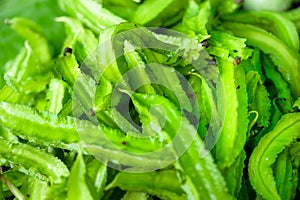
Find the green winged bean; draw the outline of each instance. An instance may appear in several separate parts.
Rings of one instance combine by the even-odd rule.
[[[48,109],[51,112],[57,114],[60,112],[64,104],[64,100],[68,97],[66,97],[68,93],[67,88],[67,84],[61,80],[55,79],[53,79],[50,81],[49,88],[47,95],[47,99],[49,100]]]
[[[162,129],[167,132],[161,137],[164,137],[164,142],[168,143],[178,134],[180,134],[179,141],[172,144],[176,153],[186,147],[187,149],[179,158],[177,163],[175,165],[178,169],[183,171],[186,175],[186,180],[182,187],[187,194],[187,198],[195,199],[204,198],[223,198],[230,199],[223,177],[217,167],[213,162],[211,155],[207,153],[203,143],[198,135],[192,136],[190,135],[197,132],[196,128],[183,116],[175,105],[165,98],[160,96],[143,94],[133,93],[131,97],[136,108],[140,115],[142,122],[146,127],[151,121],[149,109],[155,104],[161,105],[164,109],[164,113],[162,110],[157,110],[154,117],[159,119],[159,121],[165,120],[165,123]],[[193,137],[193,141],[188,141]],[[190,142],[188,146],[186,142]],[[186,133],[183,138],[183,133]],[[206,156],[201,157],[202,154]]]
[[[104,195],[104,190],[105,186],[107,183],[107,178],[108,174],[107,170],[107,166],[96,159],[91,160],[93,161],[86,162],[86,170],[91,183],[94,187],[94,196],[96,196],[96,199],[101,199]]]
[[[258,194],[267,199],[281,199],[276,188],[276,183],[272,171],[271,166],[275,161],[277,154],[283,151],[284,147],[292,142],[297,138],[299,138],[300,122],[300,113],[290,113],[284,115],[278,122],[272,131],[263,136],[251,155],[249,162],[249,166],[248,171],[250,180],[252,185]]]
[[[248,124],[247,95],[245,81],[245,73],[243,68],[239,66],[235,67],[232,63],[221,59],[218,65],[222,67],[221,77],[224,84],[225,98],[226,105],[224,102],[219,102],[220,106],[225,106],[225,119],[224,119],[222,132],[220,135],[216,144],[216,156],[218,165],[221,169],[231,165],[236,157],[240,154],[244,145],[246,141]]]
[[[1,112],[0,123],[2,126],[7,128],[12,131],[19,136],[25,139],[34,140],[41,140],[42,143],[46,142],[57,143],[62,143],[69,144],[78,142],[79,138],[73,118],[67,117],[58,117],[57,115],[45,112],[38,114],[38,112],[26,106],[1,102],[0,107]]]
[[[13,103],[18,101],[20,97],[19,98],[19,94],[17,90],[10,82],[9,76],[0,74],[0,100],[2,101],[9,102]]]
[[[286,199],[286,200],[295,198],[297,185],[298,177],[295,173],[298,170],[294,170],[292,165],[292,161],[289,152],[289,148],[287,148],[282,152],[280,153],[275,162],[273,167],[275,182],[276,180],[276,186],[279,196],[280,194],[281,199]]]
[[[124,190],[127,190],[133,192],[146,192],[150,194],[155,195],[163,199],[169,200],[176,199],[186,199],[185,193],[181,187],[181,184],[184,180],[183,181],[179,174],[179,171],[173,170],[160,170],[156,171],[144,173],[131,173],[121,172],[117,174],[113,181],[106,186],[106,191],[114,187],[119,187]]]
[[[298,81],[300,78],[300,61],[298,52],[290,48],[284,43],[276,37],[263,29],[250,25],[238,23],[223,23],[223,26],[234,33],[236,36],[247,38],[247,43],[261,49],[264,53],[269,54],[276,65],[278,70],[286,81],[288,82],[289,86],[294,97],[300,96],[300,82]]]
[[[71,55],[67,55],[57,59],[56,68],[62,78],[63,78],[72,88],[78,75],[80,71],[79,70],[79,65],[74,55],[72,53]]]
[[[101,3],[100,5],[96,0],[78,0],[74,1],[66,0],[59,0],[58,2],[60,6],[60,8],[72,16],[77,18],[83,23],[96,33],[98,34],[105,28],[109,26],[115,25],[125,21],[125,20],[116,15],[115,15],[108,10],[102,7]]]
[[[243,23],[255,25],[270,31],[276,36],[288,45],[289,47],[299,51],[299,39],[297,31],[295,26],[290,20],[285,17],[280,13],[278,13],[270,11],[258,11],[252,12],[254,11],[250,12],[240,12],[232,14],[228,16],[226,16],[226,20]]]
[[[10,19],[8,22],[12,28],[18,32],[25,40],[28,40],[29,44],[37,57],[41,64],[44,65],[48,64],[51,59],[52,55],[51,48],[47,40],[41,27],[40,27],[35,23],[29,19],[16,17],[17,18]]]
[[[251,111],[257,111],[258,113],[258,117],[256,121],[258,126],[261,127],[265,127],[269,126],[269,122],[271,114],[270,110],[271,108],[271,103],[269,97],[269,95],[264,85],[258,72],[251,70],[246,75],[246,81],[248,97],[249,109]]]
[[[197,96],[198,105],[200,112],[200,117],[198,129],[199,134],[202,139],[206,136],[207,132],[207,127],[209,124],[211,117],[212,108],[211,110],[210,108],[215,105],[211,105],[213,101],[208,101],[211,100],[209,95],[206,94],[204,89],[206,84],[204,78],[199,75],[202,78],[197,77],[198,75],[191,74],[191,77],[189,78],[189,82],[193,88],[194,91]]]
[[[128,152],[137,153],[142,153],[154,151],[162,148],[159,138],[155,137],[149,138],[140,138],[132,133],[125,134],[120,130],[107,127],[103,125],[96,126],[92,123],[84,120],[80,120],[72,117],[61,117],[48,112],[39,113],[32,109],[26,106],[11,104],[3,102],[0,105],[0,109],[2,114],[0,118],[0,124],[10,130],[15,134],[24,139],[31,140],[39,143],[72,150],[78,150],[78,144],[82,138],[84,142],[89,145],[88,149],[99,155],[103,155],[103,158],[110,160],[112,158],[122,158],[122,154],[125,158],[131,157]],[[132,156],[133,162],[140,163],[141,165],[141,156],[137,154]],[[151,163],[155,163],[160,161],[155,161],[155,157],[151,157],[143,161]],[[78,132],[80,129],[80,137]]]
[[[242,186],[243,171],[245,166],[244,162],[246,158],[246,152],[243,150],[238,156],[233,164],[221,171],[226,181],[229,192],[231,195],[237,197],[239,193]]]
[[[76,56],[76,57],[79,61],[83,61],[87,55],[93,51],[96,47],[98,40],[90,30],[85,28],[84,27],[79,21],[73,18],[69,17],[60,17],[56,18],[56,21],[61,22],[65,24],[65,28],[68,35],[68,37],[65,42],[64,46],[66,47],[69,46],[74,48],[74,52]]]
[[[267,56],[263,56],[262,64],[264,67],[266,77],[272,81],[276,88],[276,94],[274,94],[278,97],[277,102],[280,107],[281,110],[285,113],[292,111],[293,98],[291,94],[291,91],[288,85],[288,84],[283,78],[280,73],[276,70],[276,66],[273,63],[271,59]]]
[[[133,21],[143,25],[154,26],[167,26],[171,25],[181,18],[182,14],[183,16],[182,8],[186,6],[188,2],[187,0],[180,1],[176,0],[167,0],[162,3],[162,2],[158,0],[154,0],[152,1],[147,1],[137,8],[136,12],[134,14]],[[178,16],[174,19],[174,16]]]
[[[45,181],[38,179],[34,177],[31,177],[26,179],[26,183],[25,181],[21,188],[21,192],[27,196],[29,200],[41,200],[45,199],[45,195],[47,191],[48,187],[48,183]]]
[[[19,170],[24,172],[30,175],[32,175],[51,182],[52,183],[60,183],[63,177],[67,177],[69,175],[69,171],[65,165],[57,158],[52,155],[48,154],[45,152],[33,147],[29,145],[18,143],[10,143],[4,140],[0,140],[1,146],[1,151],[0,153],[3,158],[8,160],[9,163],[15,164],[21,166]],[[39,168],[32,168],[33,165]]]
[[[126,61],[127,61],[129,70],[132,69],[134,69],[136,67],[144,67],[145,63],[142,60],[138,53],[134,50],[134,46],[129,43],[129,42],[125,40],[124,43],[124,54]],[[151,83],[150,79],[147,74],[143,73],[142,71],[136,70],[137,76],[140,79],[136,82],[138,83],[142,83],[143,82],[147,83]],[[144,85],[140,88],[137,90],[141,92],[141,93],[145,93],[154,94],[156,93],[154,89],[150,84],[145,84],[147,85]]]
[[[86,178],[87,178],[87,172],[86,165],[81,152],[78,153],[76,160],[73,165],[70,172],[70,176],[68,178],[68,200],[79,200],[84,199],[91,200],[95,199],[95,196],[93,196],[94,192],[90,190],[92,189],[88,186]]]
[[[25,46],[14,59],[6,63],[5,68],[7,69],[6,73],[14,87],[19,91],[26,94],[31,93],[36,93],[45,90],[46,86],[49,82],[49,81],[52,76],[49,72],[50,67],[42,66],[29,43],[29,42],[25,41]],[[39,84],[35,83],[39,80]]]

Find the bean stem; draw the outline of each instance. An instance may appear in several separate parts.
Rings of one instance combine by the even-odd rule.
[[[1,173],[0,176],[0,180],[5,184],[6,184],[9,189],[16,198],[20,200],[26,200],[26,198],[18,188],[13,184],[4,176]]]

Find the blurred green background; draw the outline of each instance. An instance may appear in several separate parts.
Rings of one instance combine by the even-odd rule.
[[[5,24],[5,19],[9,19],[17,16],[20,17],[25,17],[30,19],[36,22],[43,28],[48,39],[54,47],[56,55],[60,50],[60,46],[65,37],[64,29],[63,24],[55,22],[55,17],[65,15],[62,11],[58,9],[57,0],[0,0],[0,72],[3,72],[5,63],[9,60],[14,58],[20,50],[23,45],[24,47],[24,41],[14,30],[10,29],[9,25]]]

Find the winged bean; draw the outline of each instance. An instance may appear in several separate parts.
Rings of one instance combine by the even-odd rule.
[[[289,20],[285,17],[279,13],[268,11],[257,11],[253,12],[241,12],[232,14],[228,16],[227,15],[225,19],[237,22],[249,24],[256,25],[270,31],[288,45],[289,47],[294,49],[298,51],[299,49],[299,39],[297,31],[295,25]]]
[[[247,38],[247,43],[255,46],[262,50],[265,53],[270,55],[276,65],[278,70],[286,81],[288,82],[289,86],[294,97],[300,96],[300,85],[299,81],[300,73],[300,67],[299,53],[296,51],[290,48],[284,43],[275,36],[260,28],[251,25],[247,25],[239,23],[224,23],[223,26],[230,30],[237,36]]]
[[[52,155],[48,154],[45,152],[31,146],[25,144],[15,143],[10,143],[0,139],[1,147],[2,147],[0,152],[1,156],[9,162],[13,164],[19,165],[21,166],[20,171],[23,171],[22,167],[26,168],[24,169],[25,173],[38,177],[42,179],[50,181],[52,183],[60,183],[63,177],[67,177],[69,175],[69,171],[65,165],[57,158]],[[40,167],[37,168],[32,168],[32,165]]]
[[[277,124],[272,131],[263,136],[251,155],[248,168],[249,176],[251,183],[259,195],[260,194],[263,198],[270,199],[281,199],[276,188],[276,183],[272,174],[271,166],[275,161],[277,154],[283,151],[284,147],[289,144],[298,137],[299,137],[300,115],[299,113],[290,113],[285,115],[279,120]]]
[[[176,165],[178,169],[183,171],[186,175],[186,181],[182,186],[189,198],[193,199],[204,198],[223,198],[230,199],[230,196],[228,195],[224,180],[216,166],[213,162],[211,155],[206,152],[204,145],[200,138],[197,134],[193,136],[197,131],[193,125],[183,116],[175,105],[165,98],[160,96],[143,94],[133,93],[131,97],[141,118],[142,122],[146,127],[151,121],[149,110],[153,104],[158,104],[164,107],[164,112],[158,109],[154,116],[160,120],[165,119],[165,124],[162,129],[166,131],[165,142],[169,143],[177,134],[180,135],[176,142],[172,144],[176,154],[181,152],[183,147],[187,149],[179,159]],[[202,157],[201,155],[206,155]]]
[[[245,82],[245,73],[242,67],[234,67],[233,63],[224,60],[219,62],[222,67],[222,71],[221,76],[224,83],[225,97],[226,104],[224,105],[224,102],[220,102],[220,106],[225,106],[225,117],[222,132],[217,142],[216,147],[216,156],[218,164],[221,169],[231,165],[234,160],[241,152],[244,145],[246,141],[248,124],[247,99],[246,87]]]
[[[297,182],[297,174],[294,173],[298,170],[294,170],[292,164],[292,160],[290,159],[289,150],[287,147],[283,152],[280,153],[276,160],[273,167],[274,171],[274,177],[276,182],[276,186],[279,196],[280,194],[281,199],[294,199],[296,194]]]
[[[28,40],[29,43],[39,60],[42,65],[48,64],[52,57],[51,48],[46,38],[42,29],[35,23],[30,20],[23,18],[15,17],[17,18],[10,19],[9,22],[10,26],[20,34],[24,39]]]
[[[106,187],[106,191],[114,187],[119,187],[122,189],[134,192],[146,192],[150,194],[155,195],[163,199],[186,199],[185,194],[181,187],[181,182],[183,181],[180,176],[178,171],[174,170],[161,170],[141,174],[135,173],[128,173],[122,172],[118,173],[114,180]]]

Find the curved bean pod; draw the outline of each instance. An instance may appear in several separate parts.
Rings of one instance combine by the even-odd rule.
[[[46,193],[49,188],[48,183],[45,181],[38,179],[34,177],[30,177],[26,179],[21,188],[21,192],[23,192],[31,200],[44,200],[46,199],[45,196]]]
[[[107,180],[107,166],[95,159],[91,160],[93,161],[87,162],[86,163],[86,167],[87,173],[94,186],[94,196],[96,196],[96,199],[100,199],[102,198],[104,194],[104,190]]]
[[[19,165],[21,166],[20,170],[30,175],[38,176],[39,178],[48,180],[52,183],[58,183],[62,182],[63,177],[67,177],[69,175],[69,171],[62,161],[52,155],[48,154],[41,150],[25,144],[17,143],[10,143],[0,139],[1,148],[0,155],[10,163]],[[21,168],[24,167],[24,169]]]
[[[251,25],[247,25],[239,23],[223,23],[223,26],[227,29],[233,32],[236,36],[247,38],[247,43],[251,45],[255,46],[262,50],[265,53],[270,55],[274,62],[277,66],[278,71],[282,74],[283,78],[288,82],[291,89],[292,94],[296,97],[300,96],[300,82],[297,80],[300,80],[300,61],[298,52],[290,48],[275,36],[260,28]]]
[[[146,173],[128,173],[122,172],[118,173],[114,180],[110,184],[106,186],[106,191],[114,187],[119,187],[124,190],[127,190],[133,192],[146,192],[150,194],[155,195],[163,199],[169,200],[176,199],[186,199],[185,194],[181,187],[181,183],[182,181],[178,173],[178,171],[174,170],[163,170],[159,171],[155,171]]]
[[[157,95],[150,95],[133,93],[131,97],[136,108],[144,125],[147,125],[151,120],[149,109],[156,104],[161,105],[164,111],[158,109],[155,113],[155,117],[159,121],[166,120],[162,130],[166,130],[165,137],[165,142],[170,142],[177,134],[181,134],[178,140],[172,144],[176,153],[184,148],[188,149],[179,158],[175,165],[178,169],[183,171],[186,175],[186,181],[182,186],[190,199],[197,199],[201,198],[206,199],[216,199],[220,198],[227,199],[231,198],[227,191],[224,179],[214,163],[211,155],[206,151],[203,143],[198,135],[195,127],[183,116],[175,105],[165,98]],[[196,136],[191,134],[196,133]],[[190,140],[192,136],[193,141]]]
[[[65,24],[65,28],[68,35],[68,37],[64,45],[64,49],[66,47],[72,48],[73,52],[76,57],[77,61],[81,64],[97,46],[98,41],[91,30],[87,29],[85,29],[81,23],[77,20],[73,18],[69,17],[58,17],[55,21],[61,22]],[[91,71],[94,75],[97,71]],[[96,70],[94,69],[88,69],[91,70]],[[65,53],[64,56],[66,56]]]
[[[221,76],[223,82],[224,88],[224,94],[220,91],[218,95],[224,95],[225,97],[225,102],[220,101],[218,107],[225,107],[225,119],[224,119],[222,132],[220,136],[217,141],[216,148],[216,157],[218,166],[222,169],[229,166],[233,163],[235,158],[240,154],[246,142],[248,126],[248,112],[247,108],[248,104],[247,99],[248,98],[246,90],[245,77],[245,73],[243,68],[238,66],[236,67],[230,62],[224,60],[220,60],[218,64],[221,68],[222,71]],[[221,87],[219,90],[223,89]]]
[[[1,114],[0,119],[0,124],[5,127],[11,130],[12,132],[25,139],[34,140],[34,141],[39,140],[43,143],[51,143],[60,147],[59,143],[66,144],[70,144],[79,142],[79,138],[74,121],[74,118],[68,117],[58,117],[57,115],[46,112],[40,114],[36,111],[26,106],[1,102],[0,105],[0,110]]]
[[[222,171],[222,173],[226,181],[229,192],[232,196],[238,196],[242,186],[243,171],[245,167],[245,166],[244,162],[246,158],[246,152],[243,150],[232,165],[226,168]]]
[[[257,193],[266,199],[281,199],[276,188],[276,184],[272,172],[271,165],[275,162],[277,154],[283,151],[284,147],[289,144],[295,139],[300,137],[300,113],[291,113],[283,116],[278,122],[274,129],[270,132],[263,136],[251,155],[249,162],[249,167],[248,169],[250,181]]]
[[[145,153],[155,151],[161,148],[162,144],[157,137],[145,138],[141,138],[137,137],[132,133],[125,134],[118,129],[109,128],[103,125],[97,126],[93,125],[91,122],[70,117],[61,117],[48,112],[39,113],[26,106],[18,105],[2,102],[1,101],[0,106],[1,117],[0,115],[0,124],[9,129],[15,134],[25,139],[32,140],[47,145],[74,150],[78,149],[77,145],[83,138],[83,142],[89,145],[88,149],[95,153],[108,159],[117,158],[114,160],[125,160],[132,157],[134,163],[141,163],[141,156],[137,153]],[[144,160],[144,161],[149,163],[158,162],[155,157],[151,157]],[[80,136],[78,133],[80,130]],[[136,155],[131,155],[132,153]]]
[[[67,85],[64,81],[56,79],[52,79],[50,82],[49,86],[49,90],[47,93],[47,98],[49,101],[48,105],[47,106],[47,110],[53,113],[58,114],[61,110],[62,108],[67,95],[67,89],[68,89]]]
[[[295,198],[298,181],[298,173],[294,173],[299,171],[293,169],[292,162],[291,158],[289,154],[289,149],[285,149],[284,151],[280,153],[273,167],[274,175],[275,181],[276,179],[276,186],[281,199],[290,200],[294,199]]]
[[[32,49],[42,65],[46,64],[50,61],[52,56],[50,51],[50,47],[46,38],[44,35],[43,30],[36,24],[30,20],[29,19],[16,17],[16,18],[11,19],[10,18],[9,23],[13,29],[17,31],[24,39],[28,41]]]
[[[258,117],[256,122],[259,127],[268,127],[270,122],[269,122],[271,114],[270,110],[271,108],[271,102],[269,98],[269,94],[262,82],[261,77],[257,71],[251,70],[246,75],[246,80],[248,99],[249,107],[249,111],[257,111],[258,113]]]
[[[176,22],[177,21],[172,21],[168,20],[172,15],[173,19],[176,15],[175,19],[177,20],[183,15],[182,8],[183,8],[188,4],[187,0],[180,1],[176,0],[169,0],[162,2],[158,0],[155,0],[151,1],[147,1],[140,6],[138,8],[134,14],[133,21],[143,25],[154,26],[169,26]]]
[[[120,16],[115,15],[108,10],[102,7],[103,6],[96,1],[94,0],[78,0],[74,1],[66,0],[59,0],[58,2],[61,9],[66,12],[72,16],[77,18],[92,30],[96,33],[99,34],[104,28],[126,21],[119,17]]]
[[[291,158],[293,162],[294,167],[297,168],[300,166],[300,142],[295,142],[290,148],[290,152]]]
[[[278,13],[270,11],[251,11],[249,12],[241,12],[235,13],[225,17],[226,20],[234,21],[235,22],[246,23],[258,26],[272,32],[273,34],[283,41],[290,47],[298,51],[299,49],[299,39],[296,27],[295,26],[288,18],[284,16],[280,13]]]
[[[284,113],[290,112],[294,109],[292,107],[293,101],[293,97],[292,99],[291,91],[288,85],[288,84],[283,78],[280,73],[276,70],[276,65],[275,67],[272,61],[267,55],[263,55],[263,58],[262,65],[265,71],[267,77],[272,81],[278,91],[276,95],[278,96],[278,103],[280,106]]]
[[[78,153],[76,160],[72,166],[70,173],[70,175],[68,178],[68,200],[83,200],[81,199],[92,200],[96,198],[93,196],[93,192],[88,186],[86,178],[87,178],[87,172],[86,165],[81,152]]]

